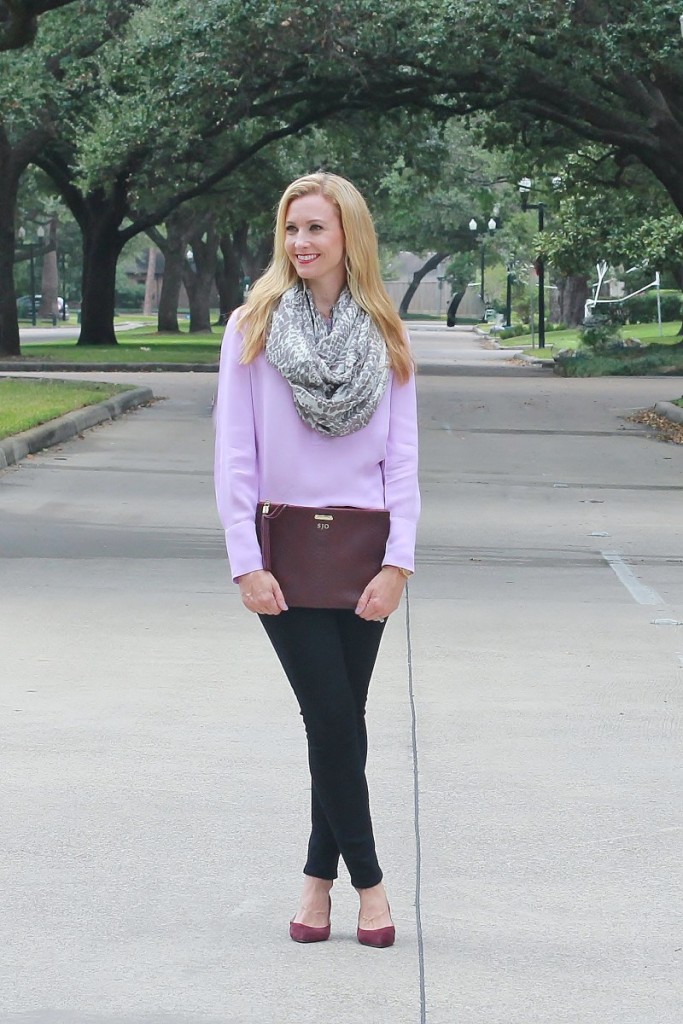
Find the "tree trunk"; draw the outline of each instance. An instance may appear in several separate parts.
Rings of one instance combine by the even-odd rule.
[[[13,165],[11,148],[4,136],[0,140],[0,356],[17,356],[21,354],[14,279],[14,265],[16,241],[15,234],[15,213],[19,175]]]
[[[683,293],[683,263],[677,263],[671,268],[679,289]],[[683,321],[677,333],[677,336],[683,336]],[[682,307],[682,313],[683,311],[683,305]]]
[[[273,254],[273,236],[271,231],[266,232],[258,238],[255,246],[250,246],[248,242],[249,228],[245,226],[246,230],[243,243],[242,258],[245,274],[249,279],[250,285],[259,278],[269,264]]]
[[[178,310],[182,277],[182,267],[184,259],[183,245],[181,241],[180,245],[169,244],[164,253],[164,272],[158,310],[157,331],[168,333],[181,333],[178,318]]]
[[[188,295],[190,311],[189,333],[211,332],[211,321],[210,304],[216,271],[218,247],[218,236],[214,226],[210,225],[206,232],[200,233],[201,228],[188,239],[192,249],[194,270],[187,258],[183,263],[183,281]],[[202,240],[205,233],[206,241]]]
[[[422,280],[429,272],[437,267],[449,254],[445,252],[437,252],[428,259],[413,275],[412,280],[405,293],[401,301],[399,308],[399,314],[403,316],[407,315],[410,304]]]
[[[148,247],[148,257],[145,286],[145,293],[143,305],[143,315],[147,316],[151,316],[156,302],[156,260],[157,250],[155,246]]]
[[[58,222],[56,217],[52,217],[49,223],[43,253],[41,284],[41,298],[40,305],[37,311],[38,316],[51,319],[56,325],[58,314],[58,278],[57,255],[57,230]]]
[[[81,328],[78,345],[117,345],[117,340],[114,328],[115,304],[115,284],[117,263],[123,243],[117,224],[106,212],[101,218],[91,217],[83,228],[83,272],[82,283]]]
[[[573,275],[560,278],[558,286],[559,290],[559,307],[560,321],[570,327],[575,327],[583,322],[585,314],[585,304],[589,296],[588,278],[584,275]]]
[[[220,307],[219,324],[226,324],[232,312],[244,302],[244,292],[243,255],[246,248],[246,240],[248,232],[248,225],[244,224],[239,226],[232,236],[225,235],[220,238],[220,250],[223,258],[216,274],[216,283],[219,295]]]
[[[158,307],[157,330],[164,333],[180,333],[178,310],[182,280],[182,269],[185,258],[187,223],[182,211],[176,211],[165,220],[166,236],[157,228],[150,228],[147,233],[164,255],[164,269]]]
[[[453,293],[447,312],[447,326],[452,327],[456,325],[456,315],[458,307],[465,293],[465,289],[461,288]]]
[[[121,175],[107,191],[98,189],[84,196],[71,183],[69,170],[57,160],[48,160],[44,154],[34,160],[56,183],[64,200],[78,223],[82,233],[83,261],[81,284],[81,328],[78,345],[116,345],[117,340],[114,328],[116,271],[119,254],[129,237],[119,229],[127,213],[127,179]]]

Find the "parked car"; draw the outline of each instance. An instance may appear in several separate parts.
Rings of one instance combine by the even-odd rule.
[[[31,299],[28,294],[17,299],[17,314],[20,319],[31,319]],[[58,296],[57,301],[58,315],[59,319],[69,319],[69,307],[62,297]],[[37,295],[34,297],[36,313],[38,312],[42,299],[42,295]]]

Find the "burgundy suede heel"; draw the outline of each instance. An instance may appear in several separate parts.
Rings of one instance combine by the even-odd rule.
[[[384,948],[392,946],[395,941],[395,928],[393,924],[392,925],[377,929],[363,929],[358,926],[357,931],[357,939],[360,944],[377,948]],[[389,914],[391,912],[389,905]]]
[[[318,927],[310,926],[292,921],[290,921],[289,932],[291,939],[296,942],[303,943],[311,943],[329,940],[330,935],[331,925],[329,922],[326,926]],[[331,897],[329,900],[329,911],[331,915]]]

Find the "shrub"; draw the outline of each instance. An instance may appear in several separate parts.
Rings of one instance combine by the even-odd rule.
[[[580,330],[580,336],[581,344],[595,353],[604,353],[616,347],[622,341],[619,332],[618,316],[596,315],[586,319]]]
[[[499,336],[503,338],[512,338],[525,335],[528,336],[531,332],[528,324],[520,324],[507,327],[500,331]],[[563,323],[553,323],[546,321],[545,327],[546,333],[556,331],[567,330],[567,325]],[[536,324],[535,331],[538,334],[538,327]]]
[[[657,293],[653,290],[632,298],[615,306],[615,315],[621,317],[621,323],[648,323],[657,322]],[[681,293],[677,292],[663,292],[661,296],[661,313],[663,321],[671,321],[683,317],[683,303]]]
[[[671,373],[677,375],[683,372],[683,343],[675,346],[653,345],[641,350],[607,351],[598,353],[585,350],[560,354],[555,359],[555,372],[563,376],[572,377],[581,377],[615,375],[630,375],[634,376]]]
[[[131,310],[141,310],[144,302],[145,292],[145,287],[134,282],[116,287],[115,298],[116,306]]]
[[[512,338],[520,336],[524,334],[528,334],[528,328],[523,325],[514,325],[505,328],[500,332],[499,336],[503,338]]]

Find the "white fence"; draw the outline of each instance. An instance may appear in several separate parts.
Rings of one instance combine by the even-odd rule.
[[[437,315],[446,313],[451,297],[451,288],[447,282],[429,281],[422,281],[418,287],[411,301],[409,309],[410,313]],[[391,280],[384,282],[388,292],[397,309],[410,283],[410,280]]]

